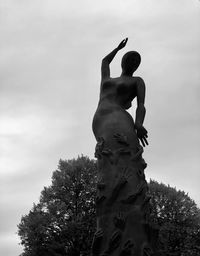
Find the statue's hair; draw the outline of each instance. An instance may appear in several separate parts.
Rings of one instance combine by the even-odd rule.
[[[141,60],[141,58],[140,54],[136,51],[130,51],[126,53],[122,58],[121,65],[122,69],[127,71],[132,70],[133,72],[137,69],[140,64]]]

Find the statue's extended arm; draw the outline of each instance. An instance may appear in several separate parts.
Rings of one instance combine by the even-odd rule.
[[[138,78],[137,85],[137,105],[135,123],[135,128],[137,132],[137,135],[143,146],[148,145],[147,139],[148,135],[147,136],[147,131],[144,127],[143,124],[145,116],[146,110],[144,105],[145,97],[145,85],[144,81],[140,78]]]
[[[117,48],[116,48],[106,56],[103,58],[101,68],[101,72],[102,80],[106,78],[110,77],[110,70],[109,65],[112,61],[118,51],[124,47],[125,47],[126,44],[128,40],[128,38],[125,39],[119,44]]]

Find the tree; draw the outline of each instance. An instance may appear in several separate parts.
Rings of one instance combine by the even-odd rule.
[[[82,156],[77,159],[62,161],[64,160],[59,160],[58,170],[53,172],[52,181],[52,185],[45,187],[41,194],[40,201],[36,206],[35,204],[29,214],[22,217],[21,222],[18,226],[18,233],[24,246],[24,256],[52,256],[59,256],[63,255],[78,256],[85,256],[89,254],[90,247],[93,234],[96,227],[95,212],[95,208],[96,186],[95,186],[97,171],[96,162],[84,156]]]
[[[45,187],[42,192],[39,203],[34,205],[29,214],[22,217],[21,222],[18,226],[18,233],[21,239],[21,242],[24,247],[24,252],[21,256],[88,256],[90,249],[92,240],[96,227],[95,203],[96,193],[97,169],[96,161],[82,155],[76,159],[68,160],[60,160],[57,170],[53,172],[52,183],[49,187]],[[196,256],[200,255],[200,212],[195,203],[185,192],[151,180],[149,186],[151,198],[150,203],[150,221],[153,226],[157,226],[159,230],[159,241],[158,250],[159,256]]]
[[[151,180],[149,184],[150,191],[151,197],[151,217],[150,215],[151,222],[159,227],[159,239],[160,243],[158,248],[160,253],[159,255],[188,256],[195,256],[200,255],[200,241],[199,237],[200,233],[200,211],[194,201],[183,191],[177,190],[169,186]]]

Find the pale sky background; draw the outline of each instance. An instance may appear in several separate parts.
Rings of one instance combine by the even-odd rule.
[[[200,89],[200,1],[196,0],[50,0],[0,0],[0,66],[1,72],[0,95],[0,256],[17,256],[23,251],[16,233],[22,215],[28,214],[34,202],[37,204],[42,188],[50,184],[52,172],[56,169],[59,159],[70,159],[81,154],[87,155],[93,159],[95,142],[91,127],[92,118],[97,105],[99,91],[101,59],[119,44],[122,39],[130,37],[126,48],[119,52],[111,67],[111,73],[113,77],[120,75],[120,60],[125,51],[136,50],[142,54],[142,63],[135,75],[142,76],[147,86],[146,105],[147,112],[144,126],[149,130],[149,145],[143,155],[148,165],[146,172],[147,179],[152,178],[185,191],[200,205],[199,183],[200,179],[199,161],[200,125],[199,105]],[[135,115],[134,107],[131,113]]]

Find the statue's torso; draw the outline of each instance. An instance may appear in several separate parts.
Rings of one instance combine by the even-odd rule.
[[[102,136],[105,131],[109,129],[115,129],[115,127],[121,131],[129,129],[134,127],[134,122],[132,116],[125,110],[131,107],[131,103],[133,99],[137,96],[137,77],[119,77],[117,78],[110,78],[103,81],[101,85],[100,98],[99,102],[93,121],[93,131],[96,137]]]
[[[117,107],[118,106],[124,109],[127,109],[131,107],[131,101],[135,98],[136,94],[137,79],[133,77],[119,77],[117,78],[110,78],[103,81],[102,81],[100,94],[99,107],[104,107],[104,105],[109,104],[109,108],[112,105]]]

